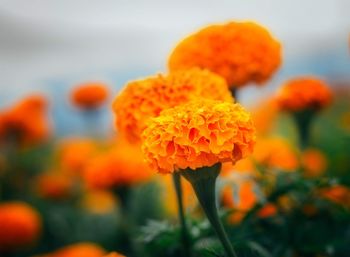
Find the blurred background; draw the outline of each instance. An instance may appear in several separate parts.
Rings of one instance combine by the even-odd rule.
[[[72,115],[69,128],[62,126],[59,120],[66,112],[71,110],[65,100],[70,88],[79,83],[91,80],[103,81],[110,85],[115,93],[129,80],[166,70],[166,62],[168,54],[178,41],[186,35],[210,23],[224,22],[231,19],[246,20],[254,20],[268,27],[275,36],[282,41],[284,61],[281,69],[267,87],[256,90],[254,86],[246,89],[242,93],[242,101],[246,104],[252,104],[259,98],[269,93],[284,80],[294,75],[307,74],[319,75],[337,84],[342,84],[350,78],[349,38],[350,20],[348,13],[350,2],[346,0],[312,0],[308,1],[298,0],[283,1],[275,0],[261,1],[257,0],[241,1],[237,0],[219,1],[161,1],[93,0],[89,1],[77,0],[7,0],[2,0],[0,4],[0,107],[5,106],[24,95],[37,91],[47,94],[52,104],[51,108],[57,127],[57,133],[64,134],[78,132],[83,125]],[[109,114],[105,113],[103,129],[108,129],[107,118]]]

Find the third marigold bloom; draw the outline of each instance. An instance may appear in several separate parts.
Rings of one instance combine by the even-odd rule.
[[[255,141],[255,130],[250,115],[238,104],[227,102],[199,99],[192,102],[172,108],[163,111],[159,117],[151,119],[147,127],[143,133],[143,149],[147,161],[156,169],[164,173],[171,173],[178,169],[184,169],[188,168],[195,169],[213,165],[220,162],[236,161],[245,157],[252,152]]]
[[[210,71],[195,69],[186,70],[174,72],[167,75],[160,75],[128,83],[123,91],[118,95],[113,104],[113,108],[117,118],[116,123],[117,127],[121,133],[125,134],[130,141],[138,141],[142,132],[146,125],[146,122],[149,118],[158,116],[162,110],[176,106],[197,98],[203,98],[227,101],[233,101],[231,94],[228,90],[225,80]]]
[[[96,108],[102,105],[106,100],[108,96],[108,90],[107,86],[103,83],[97,82],[91,82],[89,83],[81,84],[72,91],[71,98],[72,102],[78,107],[82,109],[86,109],[87,110]]]
[[[208,69],[224,77],[230,87],[239,87],[251,82],[259,83],[260,84],[266,81],[273,75],[280,65],[281,61],[281,47],[279,42],[271,35],[267,29],[253,22],[228,22],[230,23],[209,26],[191,35],[178,44],[170,56],[168,65],[170,70],[185,69],[183,68],[198,67]]]
[[[301,77],[303,78],[298,78],[287,81],[281,88],[277,95],[277,100],[280,107],[283,110],[296,112],[297,111],[302,111],[308,109],[314,110],[318,110],[329,105],[332,99],[332,95],[330,90],[325,82],[319,79],[312,77]]]

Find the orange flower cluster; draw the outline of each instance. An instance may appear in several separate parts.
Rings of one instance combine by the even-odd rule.
[[[265,204],[258,212],[258,216],[262,218],[268,218],[275,215],[276,214],[278,210],[276,206],[277,205],[275,205],[271,203],[269,203]]]
[[[112,253],[111,253],[103,257],[125,257],[125,256],[114,252]]]
[[[77,87],[72,91],[71,98],[72,102],[78,107],[85,110],[88,110],[100,107],[106,100],[108,96],[108,90],[107,86],[103,83],[97,82],[91,82],[89,83],[81,84],[81,85]]]
[[[233,101],[232,97],[227,88],[226,82],[219,76],[208,71],[195,68],[192,69],[174,72],[166,76],[160,75],[154,77],[150,77],[143,80],[135,81],[128,83],[126,87],[114,101],[113,108],[116,115],[116,125],[120,132],[126,135],[130,141],[139,141],[140,136],[146,125],[146,122],[149,118],[158,116],[162,110],[182,104],[197,98],[204,98],[227,101]]]
[[[325,171],[327,167],[327,160],[324,154],[318,150],[316,149],[308,149],[302,153],[302,165],[304,169],[305,175],[305,176],[310,177],[317,177],[323,174]]]
[[[47,173],[41,174],[37,179],[36,183],[36,187],[39,195],[42,197],[50,199],[54,199],[56,200],[63,199],[69,196],[71,192],[73,184],[73,182],[71,178],[64,175],[64,174],[56,172],[49,172]]]
[[[172,108],[163,111],[159,117],[151,119],[147,127],[143,133],[143,149],[147,162],[154,168],[163,173],[170,173],[180,169],[184,169],[189,168],[194,169],[206,166],[211,166],[219,162],[236,161],[245,157],[252,152],[255,141],[255,130],[249,114],[238,104],[213,100],[203,99],[197,99],[197,100]]]
[[[261,135],[266,134],[272,130],[273,128],[278,115],[279,110],[277,101],[274,99],[269,99],[259,104],[256,108],[252,110],[252,118],[258,134]]]
[[[48,121],[46,116],[47,102],[45,98],[41,96],[37,95],[33,95],[24,99],[17,104],[15,106],[0,113],[0,142],[7,142],[11,140],[21,145],[28,145],[35,144],[41,142],[48,137],[49,131],[49,126]]]
[[[350,189],[344,186],[340,185],[337,185],[321,190],[321,195],[325,198],[333,202],[346,207],[350,208]]]
[[[311,77],[302,77],[287,81],[280,89],[277,95],[277,100],[281,109],[283,110],[295,112],[298,111],[302,111],[308,109],[314,110],[318,110],[329,105],[332,99],[332,95],[330,90],[325,82],[319,79]]]
[[[230,87],[240,87],[251,82],[255,82],[260,84],[268,80],[280,66],[281,60],[281,47],[279,42],[273,38],[267,29],[253,22],[230,22],[225,24],[209,26],[191,35],[178,44],[169,58],[168,66],[171,71],[185,68],[198,67],[208,69],[222,76],[227,82]]]
[[[83,197],[81,202],[81,206],[85,209],[86,209],[92,213],[101,214],[103,214],[111,212],[116,206],[116,200],[114,196],[110,191],[104,190],[89,190],[89,191],[85,193]]]
[[[94,141],[90,139],[80,138],[73,138],[64,141],[60,143],[59,150],[59,157],[63,170],[68,172],[72,174],[80,174],[82,171],[86,162],[96,154],[97,147]]]
[[[121,185],[130,185],[148,180],[152,176],[153,172],[149,169],[143,159],[143,157],[139,146],[128,144],[123,138],[116,143],[114,148],[101,153],[88,162],[84,170],[84,179],[89,186],[95,188],[103,188]]]
[[[5,250],[9,251],[33,244],[38,238],[41,230],[41,219],[38,213],[32,207],[25,203],[19,202],[9,202],[0,204],[0,250]]]
[[[55,251],[55,252],[41,256],[39,257],[101,257],[105,256],[105,251],[99,246],[95,244],[91,243],[78,243],[71,245],[67,246]]]

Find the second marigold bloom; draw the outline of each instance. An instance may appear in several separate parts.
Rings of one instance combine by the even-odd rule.
[[[213,100],[197,99],[197,100],[163,111],[159,117],[151,119],[147,127],[143,133],[143,149],[146,159],[151,166],[163,173],[170,173],[180,169],[184,169],[188,168],[195,169],[213,165],[217,163],[230,161],[235,162],[240,159],[245,157],[252,152],[255,141],[255,130],[250,115],[238,104]]]
[[[72,102],[78,107],[86,110],[93,109],[99,107],[107,100],[108,94],[108,90],[107,86],[103,83],[97,82],[91,82],[89,83],[81,84],[72,91],[71,98]]]
[[[312,77],[300,77],[302,78],[297,78],[287,81],[281,88],[277,95],[277,100],[279,105],[281,109],[294,112],[299,111],[303,111],[307,109],[318,110],[329,105],[332,99],[332,95],[330,90],[325,82],[319,79]]]
[[[114,102],[113,107],[115,113],[117,117],[116,122],[117,127],[121,133],[125,134],[130,141],[139,141],[142,132],[146,125],[146,123],[149,118],[158,116],[162,110],[176,106],[187,102],[198,97],[212,99],[227,101],[233,101],[232,97],[227,88],[227,84],[223,78],[211,72],[195,68],[195,69],[186,70],[174,72],[167,75],[160,75],[128,83],[123,91],[117,97]]]
[[[220,75],[225,78],[230,87],[239,87],[251,82],[262,83],[269,79],[279,67],[281,62],[281,47],[279,42],[273,38],[267,29],[253,22],[228,22],[230,23],[209,26],[191,35],[178,44],[170,56],[168,65],[170,70],[174,70],[194,67],[198,67],[208,69]]]

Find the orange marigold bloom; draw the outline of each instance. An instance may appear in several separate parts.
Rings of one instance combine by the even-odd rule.
[[[254,109],[252,111],[252,118],[258,134],[266,134],[272,130],[275,122],[277,118],[279,110],[277,101],[274,99],[268,99],[268,100],[261,103]]]
[[[112,253],[111,253],[103,257],[125,257],[125,256],[115,252],[114,252]]]
[[[259,213],[257,213],[260,218],[266,218],[276,215],[277,211],[277,209],[276,205],[275,205],[271,203],[269,203],[265,204],[258,212]]]
[[[251,82],[260,84],[268,80],[280,66],[281,60],[281,47],[279,42],[273,38],[267,29],[253,22],[228,22],[230,23],[209,26],[191,35],[178,44],[172,53],[169,59],[168,66],[171,71],[181,69],[193,67],[198,67],[208,69],[222,76],[227,82],[230,87],[239,87]]]
[[[93,140],[85,138],[72,138],[63,141],[59,147],[59,156],[62,167],[63,170],[75,174],[80,174],[83,169],[85,164],[96,154],[97,148],[96,144]]]
[[[337,185],[327,188],[321,190],[321,195],[325,198],[338,204],[343,205],[347,207],[350,207],[350,189],[345,186],[340,185]]]
[[[96,82],[88,82],[90,83],[85,83],[80,85],[73,90],[71,95],[71,99],[74,104],[79,108],[87,110],[97,108],[101,106],[107,99],[109,91],[108,92],[108,88],[104,83]]]
[[[330,90],[325,82],[317,78],[309,77],[300,77],[287,81],[280,89],[277,95],[277,100],[279,105],[281,109],[288,111],[302,111],[308,109],[314,110],[318,110],[330,104],[332,97],[331,91]]]
[[[73,182],[71,178],[66,176],[61,173],[55,172],[50,172],[39,175],[37,178],[36,183],[36,185],[35,183],[39,195],[42,197],[50,199],[63,199],[69,196],[71,192],[73,184]]]
[[[147,166],[143,159],[143,157],[139,146],[130,144],[124,140],[119,140],[113,148],[101,153],[92,159],[86,166],[84,170],[84,177],[87,184],[91,187],[103,188],[124,185],[130,185],[141,182],[147,181],[151,177],[153,173]]]
[[[327,167],[327,160],[324,154],[318,150],[316,149],[308,149],[302,153],[302,163],[306,177],[317,177],[323,174],[325,171]]]
[[[238,104],[213,100],[203,99],[197,99],[197,100],[172,108],[163,111],[159,117],[151,119],[147,127],[143,133],[143,149],[147,162],[154,168],[163,173],[171,173],[178,169],[184,169],[189,168],[194,169],[207,166],[211,166],[219,162],[225,162],[232,161],[233,163],[246,156],[252,152],[255,140],[255,129],[249,114]]]
[[[116,200],[114,196],[110,191],[104,190],[98,190],[94,189],[96,190],[90,190],[86,193],[84,195],[81,204],[82,207],[88,210],[93,213],[99,214],[103,214],[111,212],[115,208],[117,204]]]
[[[38,238],[41,230],[41,219],[39,213],[35,210],[29,205],[25,203],[19,202],[7,202],[0,204],[0,251],[2,250],[9,251],[33,244]]]
[[[52,253],[42,256],[43,257],[102,257],[106,254],[104,250],[99,246],[93,243],[77,243],[62,248]]]
[[[209,71],[195,68],[188,70],[184,70],[171,73],[167,75],[160,75],[128,83],[124,89],[117,97],[114,102],[113,107],[116,117],[116,125],[120,132],[126,135],[130,141],[139,141],[140,136],[146,125],[146,122],[149,118],[158,116],[162,110],[182,104],[199,97],[218,100],[233,101],[232,97],[227,88],[226,82],[219,76]]]
[[[22,145],[27,145],[39,143],[48,137],[50,129],[46,111],[47,104],[46,99],[38,95],[34,96],[30,96],[24,99],[11,108],[3,111],[0,115],[0,141],[14,140],[16,142]]]

